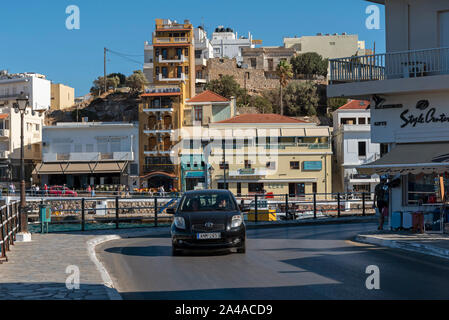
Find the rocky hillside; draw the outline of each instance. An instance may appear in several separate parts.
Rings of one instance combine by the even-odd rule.
[[[138,121],[138,106],[140,99],[138,95],[134,94],[118,92],[114,92],[112,93],[106,93],[99,97],[97,97],[68,109],[51,111],[47,114],[46,121],[46,125],[53,125],[58,122],[81,122],[83,117],[88,117],[88,121],[107,122],[113,122],[120,121],[129,122]]]

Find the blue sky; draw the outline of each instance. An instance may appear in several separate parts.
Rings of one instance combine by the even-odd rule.
[[[292,36],[314,35],[319,32],[324,33],[356,33],[371,49],[375,40],[377,52],[385,52],[384,10],[381,5],[381,30],[369,30],[365,27],[366,7],[372,3],[361,0],[317,0],[313,1],[299,0],[285,0],[276,2],[263,0],[236,0],[218,1],[192,0],[188,1],[172,0],[130,0],[126,1],[82,0],[29,0],[21,3],[10,1],[3,2],[1,6],[0,33],[0,69],[7,69],[11,72],[37,72],[47,75],[48,79],[75,87],[77,96],[88,93],[94,79],[103,73],[103,47],[128,54],[139,55],[132,58],[143,62],[143,42],[151,39],[155,18],[166,18],[181,21],[188,18],[195,27],[203,23],[210,35],[217,25],[229,26],[242,35],[251,32],[255,39],[263,39],[263,44],[269,46],[282,45],[283,37]],[[137,64],[110,54],[108,65],[108,73],[121,72],[128,75],[134,70],[143,68]],[[81,30],[66,30],[65,23],[68,16],[65,12],[68,5],[76,5],[80,8]]]

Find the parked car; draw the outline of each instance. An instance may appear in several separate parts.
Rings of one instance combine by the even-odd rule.
[[[76,197],[78,196],[77,192],[74,191],[66,187],[60,186],[51,186],[49,189],[49,195],[56,196],[67,196]]]
[[[167,214],[174,214],[174,221],[171,227],[172,245],[172,254],[175,256],[181,254],[185,250],[208,249],[236,249],[238,253],[246,253],[246,228],[243,216],[238,206],[234,196],[229,190],[198,190],[186,192],[181,199],[176,209],[172,208],[167,209]]]

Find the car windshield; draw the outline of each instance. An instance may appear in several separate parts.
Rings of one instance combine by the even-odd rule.
[[[180,208],[180,212],[210,211],[236,211],[236,207],[234,202],[230,195],[226,193],[195,193],[193,194],[185,195],[181,203]]]

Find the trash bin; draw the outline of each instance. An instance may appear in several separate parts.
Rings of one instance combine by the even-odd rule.
[[[413,215],[412,220],[413,227],[413,231],[417,233],[424,233],[424,216],[423,212],[415,212],[411,215]]]
[[[46,231],[48,234],[48,223],[51,223],[51,214],[52,216],[51,205],[41,204],[39,206],[39,214],[41,226],[41,233],[44,233],[44,227],[46,227]]]

